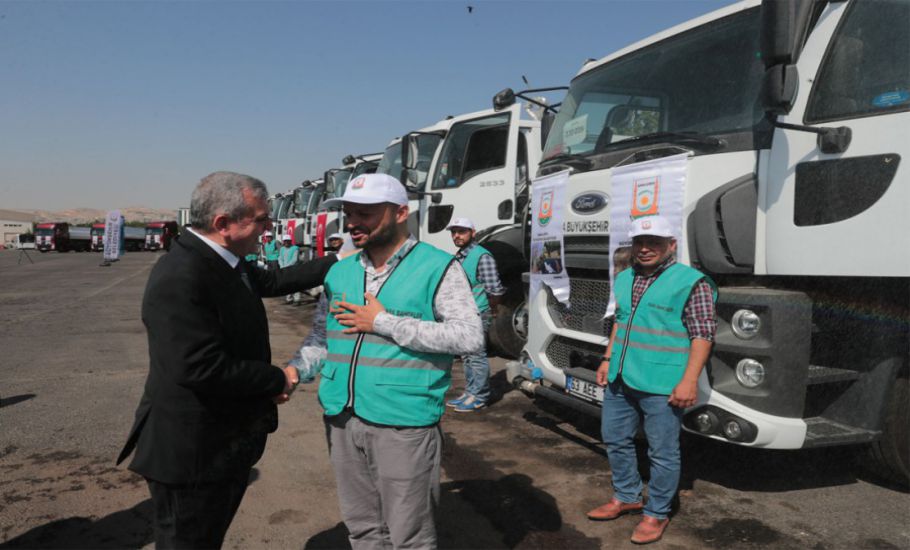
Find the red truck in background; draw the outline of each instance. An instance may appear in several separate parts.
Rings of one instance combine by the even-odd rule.
[[[70,248],[69,224],[65,222],[46,222],[44,223],[38,223],[35,230],[36,248],[43,253],[53,250],[60,252],[67,252]]]
[[[170,249],[172,241],[178,235],[178,225],[176,221],[155,221],[147,223],[145,231],[145,249],[151,251],[163,249],[167,251]]]

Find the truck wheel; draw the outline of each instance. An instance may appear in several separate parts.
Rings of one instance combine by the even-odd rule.
[[[527,339],[527,327],[528,319],[527,304],[521,294],[511,299],[507,295],[505,301],[499,305],[497,316],[493,320],[489,332],[490,353],[504,358],[515,359],[519,357]]]
[[[872,473],[882,478],[905,487],[910,486],[910,437],[907,432],[910,428],[910,379],[905,372],[897,377],[891,390],[882,425],[883,430],[881,438],[869,446],[863,461],[863,466]]]

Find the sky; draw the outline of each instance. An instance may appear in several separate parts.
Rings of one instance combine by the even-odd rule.
[[[286,191],[337,166],[345,155],[381,152],[392,138],[450,116],[489,108],[494,94],[504,88],[524,89],[523,75],[533,87],[567,86],[587,58],[599,58],[657,32],[727,5],[731,0],[487,1],[126,1],[0,1],[0,209],[122,208],[126,207],[175,208],[187,205],[194,185],[210,171],[231,170],[261,178],[272,192]]]

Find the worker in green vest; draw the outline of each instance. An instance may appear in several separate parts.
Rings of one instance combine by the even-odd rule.
[[[274,237],[271,231],[266,231],[261,238],[263,243],[262,250],[265,257],[265,262],[268,269],[273,270],[279,269],[279,252],[280,246],[274,241]]]
[[[453,242],[459,249],[454,257],[461,263],[470,283],[481,318],[485,335],[489,330],[496,307],[505,291],[501,283],[495,259],[492,254],[475,240],[475,226],[469,218],[456,218],[448,226]],[[490,386],[489,382],[490,368],[485,346],[480,352],[462,357],[465,374],[465,390],[460,396],[445,403],[457,412],[472,412],[485,407],[490,397]]]
[[[616,317],[603,360],[596,373],[597,384],[606,385],[602,407],[602,434],[611,468],[614,494],[610,502],[587,513],[588,518],[594,520],[612,520],[626,513],[645,513],[631,536],[632,543],[643,544],[659,541],[668,525],[671,503],[677,491],[681,468],[679,436],[684,409],[696,403],[699,376],[709,356],[716,330],[716,290],[713,282],[700,271],[676,262],[676,233],[666,217],[651,216],[633,220],[631,232],[633,266],[617,275],[614,282]],[[642,482],[638,471],[634,437],[641,422],[647,435],[650,475],[647,504],[642,502]]]
[[[444,396],[449,387],[453,356],[474,353],[484,345],[479,313],[464,270],[452,256],[428,244],[419,242],[407,231],[408,199],[404,186],[394,177],[383,174],[365,174],[350,181],[342,198],[327,200],[326,207],[342,204],[348,231],[359,252],[342,259],[331,269],[324,282],[325,291],[314,316],[313,331],[290,364],[299,368],[302,381],[314,371],[299,360],[318,355],[312,350],[322,348],[325,357],[317,394],[324,410],[330,458],[336,477],[340,506],[352,548],[435,548],[437,543],[434,514],[439,502],[439,484],[442,437],[439,422],[445,409]]]
[[[283,245],[279,250],[279,255],[278,262],[281,269],[292,266],[298,262],[299,256],[299,247],[292,244],[292,239],[290,235],[284,234],[281,238]],[[301,292],[296,292],[286,296],[286,304],[297,306],[301,305]]]

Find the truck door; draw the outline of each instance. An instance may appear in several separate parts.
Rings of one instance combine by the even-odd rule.
[[[491,115],[456,121],[452,124],[436,160],[429,182],[429,192],[441,194],[442,200],[436,203],[429,200],[422,201],[420,239],[449,252],[456,251],[446,227],[454,217],[469,217],[478,230],[496,225],[512,223],[514,217],[516,166],[518,155],[520,106],[516,104],[508,109]]]
[[[850,127],[853,139],[844,152],[825,154],[818,147],[816,134],[790,129],[776,128],[761,189],[764,217],[759,213],[759,235],[766,234],[764,252],[768,274],[798,275],[859,276],[867,275],[910,276],[910,248],[907,244],[910,221],[906,211],[910,201],[910,111],[910,2],[905,1],[833,3],[823,12],[798,61],[799,93],[789,114],[778,118],[780,122],[821,127]]]

